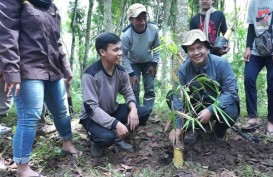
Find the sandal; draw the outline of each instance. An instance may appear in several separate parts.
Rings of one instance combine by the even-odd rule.
[[[62,152],[66,155],[69,155],[74,157],[77,158],[81,157],[83,154],[83,152],[78,150],[75,151],[77,152],[73,152],[73,153],[69,151],[67,151],[63,149],[62,148]]]
[[[250,123],[248,122],[244,124],[241,128],[243,130],[253,130],[258,128],[263,124],[261,122],[257,121],[258,122]]]

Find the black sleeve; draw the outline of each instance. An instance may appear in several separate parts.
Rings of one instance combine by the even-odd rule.
[[[249,24],[248,28],[247,37],[246,47],[250,47],[252,49],[253,44],[255,36],[256,36],[254,26],[253,24]]]
[[[190,23],[190,29],[188,30],[197,29],[198,29],[198,28],[200,24],[197,23],[201,23],[197,20],[199,20],[198,14],[196,15],[195,16],[191,18]]]
[[[228,28],[227,25],[226,19],[224,14],[222,13],[223,18],[220,28],[221,33],[224,35],[226,32]]]

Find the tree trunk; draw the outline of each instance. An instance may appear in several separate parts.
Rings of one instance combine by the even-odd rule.
[[[105,32],[112,32],[113,30],[112,14],[112,9],[111,11],[112,5],[112,0],[104,0],[104,22]]]
[[[72,31],[72,41],[71,48],[70,63],[71,69],[73,72],[73,66],[75,58],[75,45],[76,47],[75,40],[75,28],[74,28],[77,10],[78,2],[78,0],[75,0],[73,11],[73,14],[70,26]]]
[[[156,16],[156,24],[159,24],[160,8],[160,4],[161,0],[157,0],[157,8],[156,13],[157,11]]]
[[[167,31],[168,22],[170,14],[171,4],[172,4],[172,0],[165,0],[164,7],[164,12],[162,26],[163,36],[165,36]]]
[[[166,57],[162,57],[161,55],[161,61],[159,67],[161,72],[161,76],[160,78],[162,82],[162,90],[167,90],[165,89],[167,84],[166,84],[169,80],[171,78],[167,77],[167,76],[169,72],[169,68],[171,67],[171,63],[168,61],[171,61],[171,57],[170,55],[166,55]],[[169,20],[170,12],[172,1],[173,0],[165,0],[164,5],[165,6],[164,11],[163,17],[162,28],[163,36],[166,36],[168,29],[167,30]]]
[[[88,57],[89,56],[90,42],[91,26],[92,8],[93,10],[93,0],[89,0],[89,6],[87,18],[87,25],[86,29],[85,42],[85,47],[83,64],[81,70],[81,74],[83,70],[85,67],[86,69]]]
[[[125,25],[124,26],[124,22],[127,18],[126,17],[128,16],[125,15],[121,17],[120,17],[119,21],[119,25],[116,29],[115,33],[119,35],[121,34],[121,32]],[[126,4],[125,0],[121,0],[120,5],[121,3],[120,7],[122,10],[122,14],[126,14],[126,9],[125,8]],[[123,17],[126,16],[125,18]]]
[[[177,6],[176,13],[176,20],[174,32],[175,36],[175,43],[178,45],[176,46],[181,46],[184,35],[188,30],[188,0],[176,0],[176,8]],[[172,68],[173,74],[171,75],[175,77],[178,70],[178,68],[180,65],[181,60],[185,60],[185,54],[181,47],[179,47],[179,50],[178,55],[173,58],[172,64]],[[172,82],[174,82],[174,78],[172,77]],[[184,57],[181,57],[182,56]]]

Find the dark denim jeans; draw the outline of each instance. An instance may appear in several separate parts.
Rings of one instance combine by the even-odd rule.
[[[105,148],[106,148],[112,145],[117,137],[116,133],[113,130],[105,128],[98,124],[92,120],[87,118],[80,121],[80,122],[83,126],[94,143]],[[114,113],[110,114],[110,115],[114,117],[122,123],[127,124],[128,117],[130,110],[127,105],[123,104],[120,104],[118,108]],[[145,123],[148,119],[150,115],[150,111],[147,109],[143,107],[138,107],[139,125],[141,126],[145,124]]]
[[[269,57],[263,57],[252,55],[251,54],[250,60],[249,62],[245,64],[245,71],[244,75],[245,79],[244,84],[245,84],[246,104],[248,115],[250,118],[254,118],[258,116],[257,105],[257,89],[256,84],[257,76],[264,66],[267,68],[267,85],[268,105],[268,120],[273,123],[273,61],[271,56]]]
[[[133,87],[133,89],[136,99],[138,106],[140,103],[139,95],[140,91],[140,85],[139,83],[142,75],[143,80],[144,88],[143,108],[144,107],[150,110],[150,113],[152,110],[154,105],[155,99],[155,93],[154,80],[153,76],[149,73],[147,73],[147,71],[150,65],[150,63],[142,63],[138,64],[131,64],[133,70],[139,82]]]

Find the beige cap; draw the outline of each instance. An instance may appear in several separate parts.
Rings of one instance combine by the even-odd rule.
[[[134,3],[136,4],[131,5],[128,10],[127,12],[128,18],[133,17],[137,17],[140,13],[145,12],[147,13],[147,11],[145,7],[143,7],[145,6],[139,3]]]
[[[185,35],[183,43],[181,47],[183,48],[186,53],[187,53],[187,46],[189,46],[193,44],[196,40],[198,40],[202,42],[204,42],[207,47],[207,48],[211,49],[212,47],[210,43],[206,38],[205,33],[199,29],[194,29],[189,31],[185,34]]]

